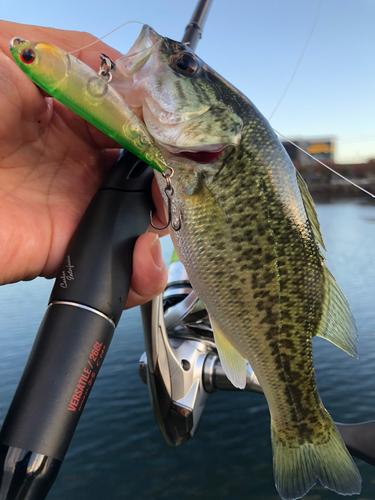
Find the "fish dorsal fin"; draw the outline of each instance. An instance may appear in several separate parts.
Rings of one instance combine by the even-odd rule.
[[[236,387],[240,389],[245,388],[246,384],[247,368],[246,361],[233,346],[212,318],[210,316],[211,325],[213,330],[215,342],[223,369],[230,382]]]
[[[324,244],[322,235],[320,230],[320,226],[315,208],[314,202],[309,192],[306,184],[300,173],[296,169],[296,175],[302,198],[307,215],[310,221],[313,233],[315,238],[321,247],[326,251]]]
[[[323,305],[322,319],[318,331],[316,335],[329,341],[353,357],[358,357],[357,348],[357,332],[353,316],[348,303],[345,297],[335,281],[335,279],[326,266],[323,264],[324,275],[325,279],[325,297]],[[324,244],[317,215],[312,197],[309,192],[306,183],[300,174],[296,169],[296,175],[301,194],[307,215],[310,221],[312,230],[315,238],[321,247],[326,250]]]
[[[333,276],[325,265],[323,265],[325,280],[325,297],[323,305],[322,319],[318,331],[317,336],[321,337],[329,341],[353,357],[358,357],[357,346],[357,331],[352,313],[345,297],[336,282]]]

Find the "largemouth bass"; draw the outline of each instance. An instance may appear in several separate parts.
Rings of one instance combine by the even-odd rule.
[[[360,475],[318,393],[313,369],[312,338],[318,336],[325,338],[353,356],[357,356],[355,324],[347,302],[325,264],[320,248],[324,246],[314,205],[305,184],[267,121],[248,99],[201,60],[185,45],[160,36],[146,25],[128,54],[116,62],[113,84],[143,119],[150,134],[155,138],[174,174],[170,179],[173,188],[172,209],[174,223],[181,219],[181,230],[171,232],[179,257],[185,266],[193,286],[209,313],[216,343],[225,372],[234,385],[240,388],[245,387],[246,359],[251,364],[261,384],[269,405],[276,488],[283,499],[301,498],[319,479],[324,486],[344,495],[359,494],[361,486]],[[165,195],[166,182],[162,174],[156,174],[161,191]]]

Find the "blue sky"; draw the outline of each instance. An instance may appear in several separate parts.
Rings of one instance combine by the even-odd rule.
[[[375,156],[375,0],[322,0],[318,21],[298,71],[284,99],[271,120],[271,125],[288,138],[309,137],[335,137],[337,141],[336,162],[366,161]],[[213,0],[206,26],[197,50],[199,56],[252,100],[267,118],[271,115],[294,70],[316,18],[319,0]],[[135,20],[149,24],[162,35],[180,40],[196,6],[196,0],[135,0],[131,1],[107,0],[103,3],[91,0],[64,0],[62,8],[49,0],[1,0],[0,18],[10,21],[91,32],[100,37],[126,21]],[[104,41],[124,53],[129,49],[139,32],[139,25],[127,25]]]

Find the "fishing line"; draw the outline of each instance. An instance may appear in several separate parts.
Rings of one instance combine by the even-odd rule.
[[[94,45],[105,38],[126,25],[132,23],[137,23],[142,25],[143,26],[145,24],[138,21],[129,21],[127,22],[126,22],[114,29],[102,37],[89,44],[85,46],[74,50],[70,52],[71,54],[78,51],[85,49],[93,45]]]
[[[284,98],[294,78],[303,58],[310,40],[317,24],[318,19],[321,6],[322,2],[322,0],[320,0],[319,3],[317,12],[315,20],[311,31],[308,37],[300,57],[298,61],[294,71],[287,85],[276,106],[268,119],[270,121]]]
[[[310,40],[315,30],[319,16],[322,0],[320,0],[319,3],[314,23],[301,54],[294,71],[285,89],[273,111],[270,116],[268,120],[270,121],[280,105],[286,94],[295,76],[303,58]],[[281,133],[274,129],[277,134],[295,147],[302,152],[315,161],[350,184],[362,191],[373,198],[375,198],[375,195],[358,185],[335,170],[316,158],[312,155],[296,144],[287,138]]]
[[[273,129],[278,135],[287,141],[299,150],[304,153],[315,161],[320,164],[324,167],[344,180],[365,193],[373,198],[375,198],[375,194],[373,194],[355,183],[338,172],[321,161],[316,158],[300,147],[292,141],[287,138],[282,134],[275,129]]]

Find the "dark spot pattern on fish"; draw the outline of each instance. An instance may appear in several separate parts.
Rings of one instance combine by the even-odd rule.
[[[235,148],[225,160],[219,172],[210,183],[208,193],[203,182],[194,194],[195,198],[187,199],[178,190],[178,184],[188,184],[189,171],[176,171],[175,186],[183,211],[194,223],[175,236],[187,255],[201,255],[199,261],[192,258],[188,274],[192,273],[199,282],[208,307],[220,318],[222,328],[227,332],[243,332],[241,347],[270,392],[277,384],[286,404],[277,413],[278,425],[282,431],[279,439],[307,441],[314,439],[323,442],[328,438],[323,428],[315,433],[325,416],[315,384],[312,353],[312,338],[316,331],[321,317],[324,291],[324,281],[319,251],[307,222],[300,223],[281,199],[275,186],[277,173],[284,168],[283,162],[289,161],[275,145],[274,133],[268,129],[253,111],[251,122],[244,120],[241,146]],[[216,220],[213,216],[214,206],[221,208]],[[213,124],[220,113],[215,110],[212,117]],[[246,112],[240,113],[237,100],[235,111],[245,117]],[[212,253],[208,252],[204,247],[211,247]],[[257,362],[261,357],[264,367]],[[219,92],[228,92],[220,87]]]
[[[193,79],[191,79],[191,84],[195,90],[195,95],[198,101],[202,106],[207,104],[209,97],[206,91],[204,86],[200,85],[200,84],[197,80]]]
[[[174,85],[177,91],[179,97],[182,102],[187,99],[184,91],[183,88],[182,83],[179,81],[175,81],[175,83]]]

